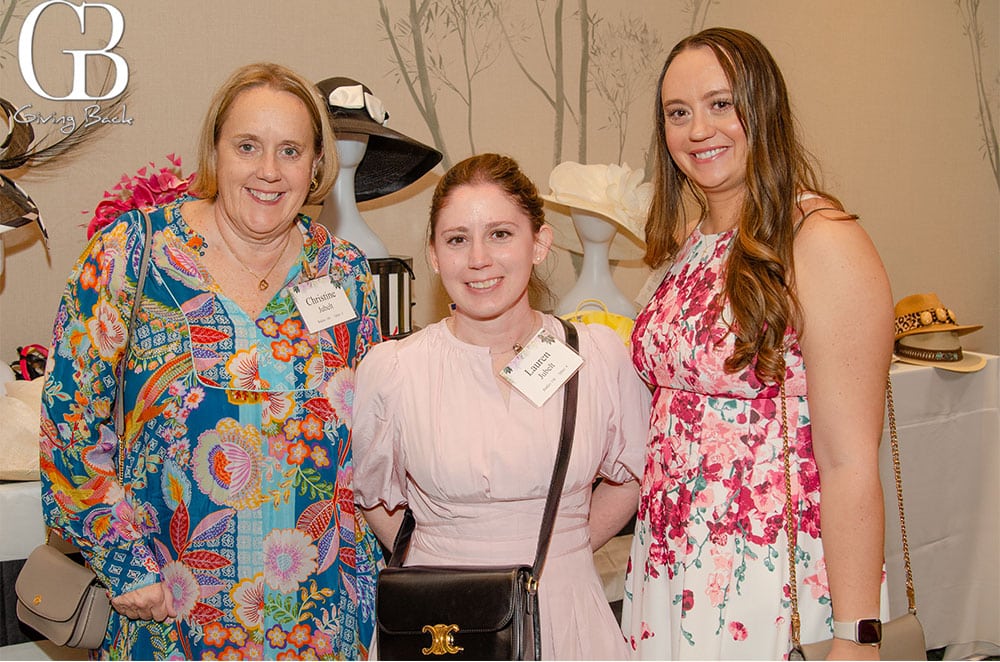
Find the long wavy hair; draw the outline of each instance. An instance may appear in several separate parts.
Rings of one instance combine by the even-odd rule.
[[[689,49],[705,47],[713,51],[729,82],[736,112],[747,138],[746,189],[731,252],[727,260],[722,294],[732,309],[731,331],[735,336],[734,352],[725,362],[726,371],[735,372],[752,365],[761,382],[777,382],[784,378],[783,344],[786,328],[798,321],[799,307],[793,289],[793,244],[796,220],[803,214],[797,197],[805,191],[815,192],[843,211],[840,201],[822,191],[813,160],[798,137],[783,76],[771,54],[759,40],[746,32],[725,28],[710,28],[682,40],[672,49],[663,66],[658,82],[655,111],[654,194],[646,224],[646,263],[655,269],[675,257],[687,226],[685,199],[694,198],[704,219],[709,208],[704,194],[679,168],[668,151],[665,136],[665,114],[661,98],[664,76],[677,55]]]
[[[533,234],[537,235],[545,223],[544,204],[534,183],[520,168],[519,164],[511,157],[493,153],[483,153],[465,159],[451,167],[439,181],[432,196],[428,230],[428,243],[433,244],[436,236],[437,222],[441,212],[448,203],[451,195],[457,188],[466,185],[491,184],[500,188],[508,198],[522,210],[531,223]],[[528,286],[530,298],[544,308],[552,299],[551,291],[541,278],[533,270]]]

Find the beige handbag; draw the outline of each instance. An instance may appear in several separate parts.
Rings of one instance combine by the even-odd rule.
[[[891,380],[887,380],[886,393],[887,408],[898,511],[902,542],[906,590],[908,601],[908,613],[882,625],[882,642],[879,649],[880,660],[926,660],[926,645],[922,626],[917,618],[914,587],[906,529],[897,432],[892,393]],[[815,660],[825,660],[832,646],[832,639],[802,645],[799,638],[800,620],[798,611],[795,557],[796,536],[797,532],[793,519],[791,501],[786,499],[785,522],[788,541],[790,597],[791,602],[792,648],[788,659]],[[791,494],[789,439],[784,383],[781,384],[781,404],[785,486],[787,495]]]
[[[91,649],[100,647],[106,635],[111,606],[107,590],[100,583],[92,570],[75,562],[50,544],[47,536],[46,543],[34,548],[14,583],[17,600],[16,611],[18,619],[57,645]],[[146,236],[138,274],[125,347],[127,352],[139,309],[151,251],[152,229],[148,215],[142,211],[145,223]],[[118,479],[124,483],[124,460],[123,441],[125,432],[123,398],[124,392],[123,359],[120,370],[113,413],[116,433],[119,441],[118,458]]]
[[[20,621],[38,632],[57,645],[92,649],[99,648],[105,637],[111,606],[106,589],[101,586],[92,570],[75,562],[49,544],[43,544],[33,550],[19,574],[15,584],[17,599],[16,613]]]

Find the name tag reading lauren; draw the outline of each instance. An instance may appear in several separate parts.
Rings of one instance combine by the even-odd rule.
[[[336,285],[331,277],[325,276],[292,286],[291,293],[298,309],[310,333],[315,333],[333,326],[356,319],[357,315],[344,291]]]
[[[542,328],[532,338],[518,355],[502,369],[501,376],[523,395],[537,406],[541,406],[561,387],[567,382],[583,363],[583,359],[563,342]]]

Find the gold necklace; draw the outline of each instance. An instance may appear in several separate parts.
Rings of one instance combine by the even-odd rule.
[[[238,257],[221,230],[216,219],[216,226],[220,237],[227,250],[243,269],[258,279],[258,289],[265,292],[270,286],[267,278],[276,267],[281,260],[288,245],[292,234],[291,229],[286,233],[286,237],[281,249],[275,261],[263,276],[259,275]]]
[[[503,356],[512,352],[516,355],[520,353],[523,349],[523,343],[519,342],[514,342],[510,350],[496,351],[490,350],[490,356]],[[532,321],[531,328],[524,338],[524,342],[527,342],[537,331],[534,327],[536,319],[534,312],[532,312]]]

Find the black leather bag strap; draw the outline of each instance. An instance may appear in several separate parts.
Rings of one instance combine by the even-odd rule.
[[[148,271],[151,251],[152,237],[152,226],[150,218],[145,211],[141,211],[144,220],[145,228],[144,244],[137,275],[136,289],[134,293],[124,352],[118,367],[116,394],[113,408],[114,422],[116,435],[119,441],[119,480],[124,483],[124,474],[123,449],[125,432],[124,381],[125,366],[134,329],[141,303],[144,285]]]
[[[575,429],[578,395],[578,371],[565,384],[563,411],[559,446],[542,520],[535,560],[532,567],[532,577],[537,582],[547,554],[552,530],[557,514],[571,454]],[[574,351],[579,352],[579,340],[577,331],[572,323],[559,319],[565,329],[567,343]]]
[[[573,443],[578,397],[578,373],[575,373],[566,384],[559,446],[544,510],[534,562],[532,566],[532,578],[536,583],[546,556],[566,476]],[[401,567],[404,560],[415,525],[412,511],[407,507],[404,513],[403,519],[394,541],[389,567]],[[579,343],[578,332],[572,323],[559,319],[565,328],[567,344],[575,351],[579,352]]]

